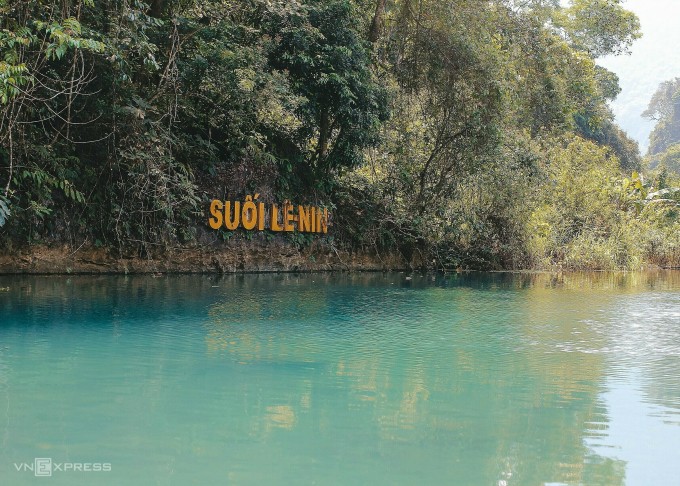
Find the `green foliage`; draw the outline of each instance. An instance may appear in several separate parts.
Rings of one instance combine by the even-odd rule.
[[[663,152],[654,156],[653,159],[656,163],[653,165],[657,165],[673,172],[676,174],[680,174],[680,143],[677,143],[670,146]]]
[[[76,18],[70,17],[65,19],[61,23],[53,22],[49,23],[37,20],[33,23],[34,27],[37,31],[46,34],[43,38],[47,41],[43,47],[46,58],[52,60],[59,60],[63,58],[69,50],[81,49],[99,52],[103,52],[105,45],[101,42],[91,39],[81,37],[82,29],[79,21]],[[36,35],[34,39],[39,38]]]
[[[609,239],[620,222],[621,214],[617,208],[618,196],[616,177],[618,173],[616,160],[594,143],[576,138],[564,145],[560,144],[549,149],[547,173],[552,190],[545,192],[539,205],[532,215],[530,225],[530,232],[532,236],[531,250],[535,260],[547,259],[551,262],[564,263],[573,266],[574,252],[585,247],[586,243],[598,244]]]
[[[647,108],[641,115],[652,120],[672,119],[676,110],[675,106],[677,93],[680,88],[680,78],[674,78],[673,80],[665,81],[661,83],[653,95]]]
[[[387,118],[385,89],[378,85],[371,72],[368,46],[352,24],[356,14],[349,0],[330,0],[322,2],[308,2],[304,8],[292,14],[286,11],[273,13],[265,20],[266,32],[280,38],[269,54],[269,63],[274,69],[288,73],[292,92],[304,103],[297,103],[296,115],[301,124],[295,133],[298,153],[288,153],[286,158],[301,165],[301,177],[307,170],[314,179],[329,179],[334,170],[356,167],[363,159],[363,149],[376,143],[377,127]]]
[[[677,236],[671,232],[677,227],[679,188],[656,189],[637,171],[629,177],[621,177],[616,159],[592,142],[576,139],[564,147],[551,150],[550,172],[555,192],[546,196],[533,212],[527,229],[531,236],[528,248],[535,265],[545,267],[558,266],[569,269],[604,269],[638,268],[645,263],[676,265],[680,255],[680,247],[676,247]]]
[[[315,238],[313,234],[307,233],[300,233],[296,231],[288,234],[288,237],[293,244],[299,249],[311,245]]]
[[[402,2],[387,11],[387,24],[393,25],[377,45],[381,74],[392,89],[392,117],[385,125],[382,144],[370,154],[369,163],[342,182],[351,189],[340,204],[351,208],[343,217],[344,226],[354,225],[350,240],[376,249],[392,246],[408,257],[419,253],[440,267],[509,268],[550,265],[565,260],[567,247],[613,239],[626,210],[620,208],[619,166],[629,170],[639,170],[641,163],[637,146],[614,124],[606,103],[620,92],[616,75],[594,64],[594,51],[622,52],[637,35],[636,19],[627,12],[590,2],[578,2],[564,11],[557,2],[525,2],[510,9],[502,2],[492,2],[492,8],[482,10],[476,2],[458,2],[453,10],[445,2]],[[587,22],[585,8],[615,23],[603,30]],[[631,262],[617,249],[617,265]],[[574,132],[589,138],[592,142],[573,137]],[[600,146],[609,145],[618,159]]]
[[[633,12],[625,10],[621,4],[621,0],[571,0],[569,8],[565,9],[557,18],[559,25],[563,26],[577,49],[585,50],[594,58],[615,54],[627,53],[633,41],[641,37],[639,20]]]
[[[15,65],[11,65],[4,61],[0,61],[0,104],[6,104],[19,95],[21,91],[21,87],[31,82],[32,78],[27,73],[27,69],[25,64]]]
[[[625,52],[639,35],[638,20],[617,1],[575,0],[566,8],[557,1],[398,0],[393,2],[344,0],[249,1],[53,2],[42,0],[10,0],[0,3],[0,224],[4,240],[89,242],[144,257],[180,245],[230,240],[232,232],[206,232],[204,208],[211,198],[235,198],[258,192],[265,203],[291,199],[304,203],[324,201],[333,208],[333,245],[373,252],[397,252],[439,268],[626,267],[650,261],[668,265],[677,261],[676,144],[659,134],[659,173],[644,178],[638,148],[615,124],[606,103],[619,95],[618,77],[594,63],[597,56]],[[657,134],[674,127],[675,108],[672,82],[650,103],[650,115],[665,120]],[[291,234],[288,239],[299,248],[310,243],[310,235]]]
[[[642,167],[642,160],[639,149],[638,143],[630,138],[627,134],[616,125],[609,120],[604,120],[595,128],[585,129],[578,124],[578,133],[595,142],[608,147],[612,150],[619,160],[621,169],[626,172],[633,171],[640,171]]]
[[[657,156],[663,153],[670,149],[673,145],[680,143],[680,77],[675,79],[661,83],[651,99],[648,107],[643,114],[643,116],[656,121],[657,123],[650,135],[650,142],[648,154],[651,158],[651,167],[658,165],[660,157]]]

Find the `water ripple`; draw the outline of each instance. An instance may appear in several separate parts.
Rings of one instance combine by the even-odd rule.
[[[115,463],[117,483],[197,482],[207,484],[228,478],[234,483],[408,483],[419,481],[431,484],[624,484],[639,470],[676,474],[674,463],[656,464],[654,450],[629,453],[632,433],[667,450],[679,449],[680,408],[680,279],[671,273],[653,278],[641,275],[524,275],[486,274],[407,278],[404,274],[337,275],[277,276],[179,277],[87,277],[55,278],[21,277],[0,283],[13,289],[0,296],[0,436],[3,441],[0,475],[7,475],[14,457],[106,458]]]

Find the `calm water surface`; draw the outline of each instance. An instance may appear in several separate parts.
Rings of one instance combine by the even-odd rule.
[[[680,485],[680,273],[654,274],[600,275],[460,275],[406,279],[404,275],[208,276],[152,277],[0,277],[0,484],[182,484],[320,484],[585,485]],[[51,458],[53,463],[108,463],[111,472],[54,471],[51,478],[38,478],[22,464],[33,466],[35,458]]]

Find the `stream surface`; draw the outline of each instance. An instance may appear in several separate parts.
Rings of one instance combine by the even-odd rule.
[[[408,277],[404,274],[185,276],[102,276],[0,277],[0,484],[87,485],[337,484],[508,485],[680,485],[680,272],[614,274],[482,274]]]

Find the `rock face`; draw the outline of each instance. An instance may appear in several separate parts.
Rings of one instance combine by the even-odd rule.
[[[420,266],[422,262],[408,261],[400,254],[381,255],[365,252],[346,252],[316,242],[307,247],[299,249],[294,245],[274,240],[270,242],[238,240],[216,245],[169,250],[144,258],[135,256],[117,257],[102,249],[80,247],[76,249],[66,246],[34,246],[20,250],[0,252],[0,274],[55,274],[78,273],[92,274],[115,273],[217,273],[347,271],[376,271],[399,270]]]

